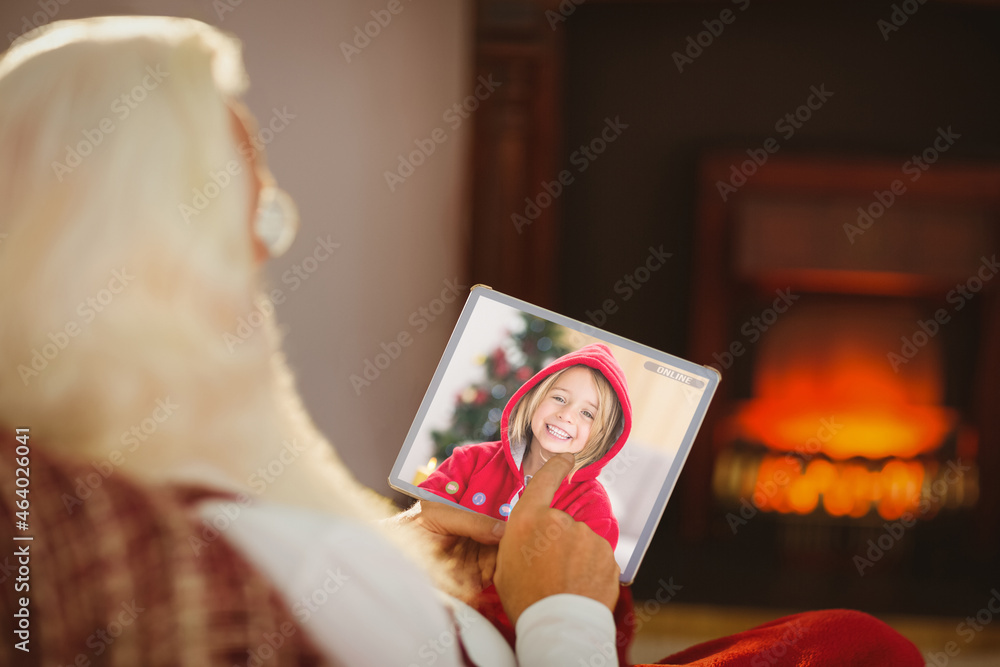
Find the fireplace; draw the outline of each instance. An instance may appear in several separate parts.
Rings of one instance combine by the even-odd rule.
[[[682,73],[671,66],[672,54],[706,15],[700,3],[583,3],[552,28],[553,3],[478,1],[475,76],[492,74],[504,85],[476,111],[470,261],[477,281],[583,320],[652,243],[676,250],[670,265],[606,321],[607,330],[721,369],[724,377],[634,586],[636,598],[653,597],[662,574],[684,583],[683,602],[810,608],[834,606],[960,615],[977,608],[1000,556],[1000,471],[1000,308],[996,279],[979,279],[982,258],[997,253],[1000,165],[961,163],[963,159],[998,159],[997,103],[981,91],[998,61],[982,51],[998,21],[997,9],[942,2],[922,39],[857,40],[856,28],[868,20],[863,4],[764,3],[739,18],[743,25]],[[577,147],[590,142],[610,113],[631,127],[525,228],[510,219],[565,169]],[[777,149],[767,132],[815,84],[825,83],[838,95]],[[960,122],[963,139],[955,145],[944,122]],[[841,152],[841,157],[795,157],[792,151]],[[723,144],[740,147],[731,153],[704,153]],[[927,43],[947,43],[954,48],[928,52]],[[843,158],[843,152],[889,158]],[[909,157],[919,149],[922,168]]]
[[[719,428],[720,453],[713,472],[713,490],[718,501],[737,507],[745,497],[763,512],[806,515],[819,512],[828,517],[899,519],[908,513],[918,521],[936,514],[939,508],[972,508],[978,499],[977,430],[945,401],[945,372],[941,336],[929,337],[914,358],[894,367],[887,351],[902,344],[897,333],[920,321],[922,310],[904,299],[796,294],[809,300],[777,317],[757,344],[749,398],[738,402]]]
[[[774,158],[735,194],[718,189],[747,156],[719,154],[705,159],[701,167],[692,330],[693,357],[722,371],[721,394],[706,425],[709,440],[689,462],[684,531],[690,545],[716,542],[736,558],[740,548],[767,554],[772,561],[755,575],[772,581],[786,604],[814,604],[816,598],[857,607],[909,610],[915,578],[962,579],[962,557],[993,552],[996,546],[995,491],[979,482],[996,474],[1000,435],[994,414],[998,403],[998,270],[1000,169],[980,167],[940,167],[926,173],[889,204],[870,205],[901,175],[899,164],[797,157]]]

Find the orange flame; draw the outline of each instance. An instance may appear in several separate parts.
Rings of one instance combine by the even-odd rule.
[[[831,462],[821,459],[811,461],[803,467],[798,461],[785,456],[769,455],[761,462],[752,501],[762,510],[788,513],[809,514],[821,506],[830,516],[847,516],[858,518],[868,514],[874,505],[882,519],[891,520],[899,518],[906,512],[916,514],[922,497],[921,492],[927,472],[920,461],[891,460],[880,469],[870,469],[863,464],[850,462]]]
[[[918,318],[913,310],[869,305],[864,307],[843,305],[801,309],[781,319],[761,342],[761,352],[754,377],[754,397],[736,415],[736,428],[743,437],[782,451],[822,452],[837,461],[857,457],[879,459],[891,456],[910,458],[938,448],[958,422],[956,411],[943,407],[943,368],[939,340],[933,337],[911,357],[895,362],[889,356],[900,351],[899,331],[912,331]]]

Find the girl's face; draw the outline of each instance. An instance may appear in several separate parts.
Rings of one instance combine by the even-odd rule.
[[[591,370],[581,367],[574,367],[560,374],[531,417],[532,447],[539,446],[550,454],[563,453],[576,454],[583,450],[589,440],[591,429],[598,412],[598,392]]]

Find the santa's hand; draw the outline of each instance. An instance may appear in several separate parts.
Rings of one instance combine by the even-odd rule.
[[[577,522],[568,514],[550,507],[555,492],[575,463],[570,454],[558,454],[550,459],[533,477],[509,516],[505,534],[500,542],[494,581],[508,617],[515,623],[522,612],[535,602],[551,595],[566,593],[581,595],[597,600],[613,611],[619,594],[619,569],[609,543],[581,522]]]
[[[410,523],[419,530],[419,534],[437,550],[438,556],[448,561],[457,582],[461,585],[481,590],[491,584],[496,567],[497,545],[505,531],[505,523],[481,514],[460,509],[440,503],[426,501],[418,503],[394,519],[400,523]]]
[[[480,513],[460,509],[441,503],[428,501],[416,503],[417,510],[414,519],[419,525],[432,533],[442,536],[463,537],[470,538],[482,544],[497,544],[505,532],[505,523]]]

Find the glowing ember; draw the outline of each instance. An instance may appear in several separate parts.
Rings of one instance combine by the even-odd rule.
[[[889,364],[886,354],[899,348],[899,332],[911,330],[920,313],[910,305],[893,302],[832,302],[803,305],[776,323],[761,341],[753,379],[753,397],[743,403],[726,423],[728,443],[737,441],[764,446],[769,454],[731,451],[717,459],[716,492],[721,499],[750,498],[762,511],[806,515],[820,510],[833,517],[861,518],[874,510],[885,520],[897,519],[908,513],[921,517],[928,511],[927,498],[939,466],[930,455],[956,434],[959,450],[965,449],[958,411],[943,406],[943,367],[940,340],[931,337],[919,352],[903,364]],[[975,503],[972,491],[961,503]]]
[[[820,506],[831,516],[863,517],[875,506],[881,518],[889,520],[898,518],[906,512],[916,513],[922,496],[921,492],[925,478],[924,465],[916,461],[889,461],[880,469],[871,469],[860,463],[834,463],[824,460],[813,460],[802,470],[798,462],[790,462],[787,457],[770,455],[761,462],[756,485],[758,489],[771,489],[770,493],[757,493],[753,501],[763,510],[787,513],[810,514]],[[774,484],[775,479],[786,484]],[[779,470],[787,476],[777,474]]]

